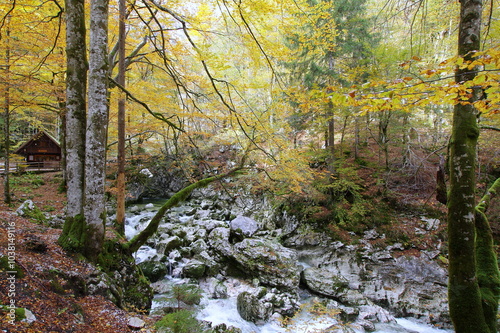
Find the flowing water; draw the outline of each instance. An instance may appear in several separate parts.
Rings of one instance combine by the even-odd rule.
[[[225,283],[228,288],[229,299],[211,299],[205,296],[202,300],[197,316],[198,319],[212,322],[213,326],[224,323],[224,324],[240,328],[243,333],[316,333],[339,323],[330,316],[323,316],[313,315],[307,310],[310,299],[303,300],[303,309],[284,328],[279,319],[273,319],[269,322],[258,325],[242,319],[238,312],[236,304],[236,298],[238,294],[251,288],[243,282],[236,279],[229,278]],[[419,322],[411,318],[397,318],[396,323],[382,324],[376,324],[376,333],[439,333],[454,332],[451,330],[438,329]],[[125,229],[126,235],[129,239],[134,236],[147,225],[148,221],[154,216],[162,201],[157,201],[139,206],[139,212],[128,212],[126,218],[126,225]],[[157,254],[156,250],[148,246],[142,246],[135,254],[136,261],[141,262],[152,258]],[[165,295],[156,295],[152,307],[152,312],[166,306]],[[164,282],[172,284],[182,283],[183,279],[178,279],[167,275]],[[353,327],[354,332],[363,332]],[[180,219],[189,217],[180,215]],[[204,285],[202,282],[199,286],[203,289]],[[179,211],[183,211],[182,206]]]

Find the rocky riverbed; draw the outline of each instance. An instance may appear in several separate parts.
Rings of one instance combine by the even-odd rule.
[[[439,251],[422,251],[416,256],[402,256],[403,244],[395,243],[384,247],[376,246],[376,240],[386,236],[374,230],[366,231],[355,245],[334,241],[296,218],[274,210],[266,199],[243,195],[232,197],[222,192],[205,189],[195,192],[187,202],[167,213],[156,235],[136,255],[144,272],[151,280],[157,294],[167,293],[173,277],[177,278],[176,283],[195,282],[205,290],[205,303],[210,309],[228,302],[244,322],[259,328],[283,325],[284,318],[298,317],[302,312],[305,304],[319,304],[328,318],[333,320],[324,328],[337,326],[348,331],[358,332],[385,331],[379,325],[393,327],[385,332],[397,332],[400,326],[395,318],[410,317],[423,323],[441,328],[450,328],[446,299],[447,272],[438,258]],[[131,237],[146,225],[159,206],[151,204],[130,207],[127,219],[127,236]],[[423,217],[422,224],[433,229],[439,221]],[[199,318],[210,320],[211,313],[206,306]],[[286,332],[282,329],[267,332]],[[403,332],[412,332],[407,329],[401,328]],[[156,307],[163,306],[158,301]]]

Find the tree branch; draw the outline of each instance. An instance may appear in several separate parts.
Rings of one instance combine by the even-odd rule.
[[[480,128],[481,129],[491,130],[496,131],[500,131],[500,128],[492,126],[486,125],[481,125]]]
[[[184,130],[169,120],[169,118],[172,118],[173,116],[167,118],[162,114],[154,111],[150,109],[148,105],[144,102],[141,101],[134,96],[125,88],[113,79],[109,77],[110,81],[127,95],[127,97],[144,107],[153,117],[164,122],[170,126],[171,127],[179,131],[184,132]]]

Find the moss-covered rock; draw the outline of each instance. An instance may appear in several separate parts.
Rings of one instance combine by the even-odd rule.
[[[151,282],[155,282],[163,278],[168,272],[168,266],[164,263],[156,261],[145,261],[138,264],[141,269],[145,277],[147,277]]]

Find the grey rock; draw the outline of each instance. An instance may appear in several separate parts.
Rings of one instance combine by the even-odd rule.
[[[183,243],[182,239],[177,236],[172,236],[170,237],[162,240],[158,243],[156,244],[156,248],[159,254],[167,254],[171,251],[175,249],[177,249],[181,247]]]
[[[233,248],[229,241],[230,233],[230,228],[218,227],[211,231],[208,237],[208,243],[212,249],[216,251],[216,252],[224,257],[228,257],[232,256],[233,252]]]
[[[285,247],[274,241],[263,239],[256,239],[248,238],[234,245],[234,251],[233,256],[243,271],[248,273],[249,277],[256,277],[265,285],[294,290],[298,287],[300,271],[297,262],[297,256],[295,251]]]
[[[191,249],[194,254],[198,254],[202,252],[207,251],[208,247],[204,240],[200,239],[197,240],[191,244]]]
[[[259,226],[257,222],[253,219],[245,216],[238,216],[230,222],[230,225],[231,231],[235,233],[244,237],[251,237],[259,230]]]
[[[133,330],[138,330],[142,329],[145,325],[145,323],[141,318],[137,317],[130,317],[127,322],[128,327],[129,327]]]
[[[206,268],[205,264],[200,261],[192,259],[182,269],[184,276],[192,278],[200,278],[205,275]]]
[[[422,216],[421,219],[425,224],[424,226],[425,230],[429,231],[436,230],[439,228],[440,224],[440,220],[438,219],[428,218],[424,216]]]
[[[237,300],[237,307],[238,311],[242,318],[248,321],[256,323],[263,323],[267,321],[271,316],[273,312],[273,307],[271,303],[262,301],[255,295],[249,292],[243,292],[238,295]]]
[[[25,318],[22,320],[28,323],[32,323],[36,321],[37,320],[35,315],[30,310],[26,309],[24,309],[24,312]]]
[[[215,299],[224,299],[228,298],[228,290],[226,285],[221,281],[215,278],[210,278],[208,281],[208,291],[210,296]]]
[[[305,269],[302,273],[301,277],[303,281],[309,289],[319,294],[326,296],[333,297],[337,297],[347,289],[349,285],[349,281],[344,277],[332,272],[325,270],[311,267]]]
[[[201,262],[205,265],[206,269],[205,271],[207,276],[213,276],[217,275],[220,270],[221,266],[207,251],[202,251],[194,256],[194,260],[195,259]]]
[[[35,209],[35,205],[32,200],[25,200],[16,210],[16,214],[19,216],[26,216],[28,213],[28,211],[31,211]]]

